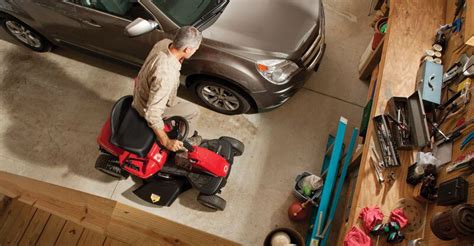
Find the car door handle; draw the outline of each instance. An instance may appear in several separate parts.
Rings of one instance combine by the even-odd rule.
[[[81,22],[87,25],[97,28],[101,28],[102,26],[95,22],[96,21],[90,20],[81,20]]]

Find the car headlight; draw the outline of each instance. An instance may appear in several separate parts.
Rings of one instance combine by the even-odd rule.
[[[266,79],[270,82],[278,85],[285,84],[298,68],[298,65],[291,61],[287,60],[275,59],[270,60],[261,60],[256,62],[257,69],[260,74]]]

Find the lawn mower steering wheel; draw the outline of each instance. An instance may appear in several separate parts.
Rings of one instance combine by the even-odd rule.
[[[165,125],[167,125],[171,128],[169,132],[167,132],[168,137],[171,139],[175,139],[180,141],[184,141],[187,137],[189,132],[189,124],[187,120],[183,117],[179,116],[173,116],[164,120]]]

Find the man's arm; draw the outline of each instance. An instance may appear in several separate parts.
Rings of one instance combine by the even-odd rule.
[[[153,129],[159,140],[162,145],[167,149],[175,152],[179,150],[184,148],[182,142],[178,140],[173,140],[169,139],[166,133],[163,129]]]
[[[149,97],[147,103],[147,110],[144,116],[148,123],[155,133],[158,139],[163,146],[169,150],[173,151],[177,151],[183,148],[183,144],[181,141],[169,139],[165,131],[164,130],[163,113],[172,90],[172,87],[165,84],[167,83],[162,83],[162,79],[155,76],[150,77],[150,92]]]

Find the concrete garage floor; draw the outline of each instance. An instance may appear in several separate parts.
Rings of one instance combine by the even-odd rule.
[[[135,68],[76,50],[60,48],[51,53],[39,54],[20,46],[2,31],[0,35],[0,124],[0,170],[21,175],[110,198],[193,227],[248,245],[260,245],[268,232],[276,227],[284,226],[296,228],[305,233],[306,224],[294,224],[287,219],[286,209],[294,199],[291,193],[295,175],[303,171],[319,173],[328,133],[334,133],[339,116],[347,117],[350,126],[359,126],[367,92],[367,84],[357,79],[357,67],[359,58],[370,40],[371,32],[367,15],[369,1],[327,0],[325,4],[326,18],[327,50],[320,69],[292,99],[280,108],[267,113],[252,115],[226,116],[201,108],[202,115],[198,127],[204,137],[211,138],[228,135],[241,139],[246,145],[246,151],[243,156],[236,159],[232,174],[222,195],[228,202],[225,212],[212,212],[200,206],[195,200],[197,193],[193,191],[186,192],[170,207],[161,208],[151,207],[136,200],[131,191],[134,184],[132,179],[118,182],[96,171],[93,166],[98,153],[95,139],[113,104],[117,99],[132,92],[132,78],[138,72]]]

